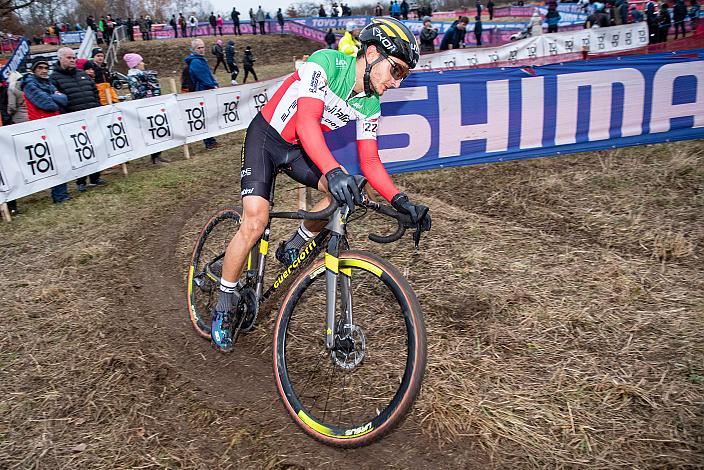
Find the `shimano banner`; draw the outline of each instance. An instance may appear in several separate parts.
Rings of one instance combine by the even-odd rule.
[[[704,49],[674,54],[668,53],[581,61],[530,68],[480,69],[412,74],[399,89],[387,91],[382,100],[382,116],[378,139],[381,157],[389,171],[393,173],[502,161],[679,140],[704,138]],[[336,157],[351,171],[358,172],[353,126],[348,126],[325,135]]]

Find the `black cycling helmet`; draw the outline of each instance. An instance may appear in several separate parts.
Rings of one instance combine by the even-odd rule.
[[[374,17],[371,21],[360,33],[358,39],[364,46],[372,44],[378,47],[381,52],[399,59],[405,62],[412,70],[417,64],[420,56],[418,43],[416,38],[406,25],[400,21],[390,17]]]

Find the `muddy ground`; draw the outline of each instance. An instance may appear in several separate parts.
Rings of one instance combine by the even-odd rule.
[[[194,159],[185,161],[172,151],[173,164],[158,169],[141,162],[130,163],[130,177],[109,173],[110,186],[92,190],[61,206],[52,206],[45,193],[20,201],[24,214],[0,228],[2,238],[0,292],[4,320],[0,327],[0,468],[317,468],[328,463],[343,468],[484,468],[488,467],[697,468],[704,459],[704,364],[702,241],[704,146],[695,142],[396,176],[401,187],[431,207],[435,227],[416,255],[409,239],[384,248],[363,239],[367,232],[381,229],[383,222],[366,218],[351,230],[351,246],[372,249],[401,268],[418,294],[428,326],[429,362],[423,389],[411,416],[386,439],[367,448],[342,452],[313,442],[292,424],[278,401],[272,374],[270,315],[227,357],[217,353],[191,329],[185,305],[186,262],[196,233],[214,209],[237,200],[239,133],[226,138],[223,152],[206,153],[194,144]],[[279,207],[292,207],[296,196],[290,183],[279,185]],[[285,224],[274,233],[283,237],[292,227]]]

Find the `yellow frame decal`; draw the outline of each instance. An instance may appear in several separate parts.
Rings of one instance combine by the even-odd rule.
[[[331,270],[332,271],[337,274],[339,271],[339,259],[328,253],[326,253],[325,256],[325,264],[326,268]]]
[[[366,261],[358,259],[342,259],[341,264],[343,268],[357,267],[363,269],[374,274],[378,277],[382,276],[383,272],[380,268]]]
[[[268,253],[269,245],[268,241],[264,240],[261,240],[260,245],[260,253],[265,255]]]

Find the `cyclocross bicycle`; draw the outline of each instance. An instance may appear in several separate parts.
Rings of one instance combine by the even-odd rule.
[[[334,202],[321,212],[272,212],[262,236],[249,255],[243,279],[244,285],[234,321],[234,339],[254,328],[261,305],[278,292],[286,292],[274,324],[274,371],[277,387],[285,408],[296,423],[310,435],[326,444],[341,447],[355,447],[368,444],[380,438],[398,424],[411,407],[420,388],[426,362],[426,334],[419,303],[409,283],[392,264],[369,252],[348,249],[346,233],[348,223],[366,214],[368,209],[396,219],[399,223],[396,232],[387,236],[369,235],[370,239],[381,244],[399,240],[408,228],[416,228],[414,238],[417,249],[421,232],[408,217],[389,206],[369,200],[363,190],[366,179],[355,177],[364,201],[352,215],[346,206],[340,207]],[[210,340],[210,313],[216,301],[225,249],[241,221],[241,210],[234,208],[217,211],[202,229],[194,248],[188,275],[188,303],[190,318],[197,332]],[[266,258],[269,248],[271,219],[329,220],[327,226],[300,251],[299,257],[273,278],[273,284],[264,292]],[[317,257],[324,250],[324,257]]]

